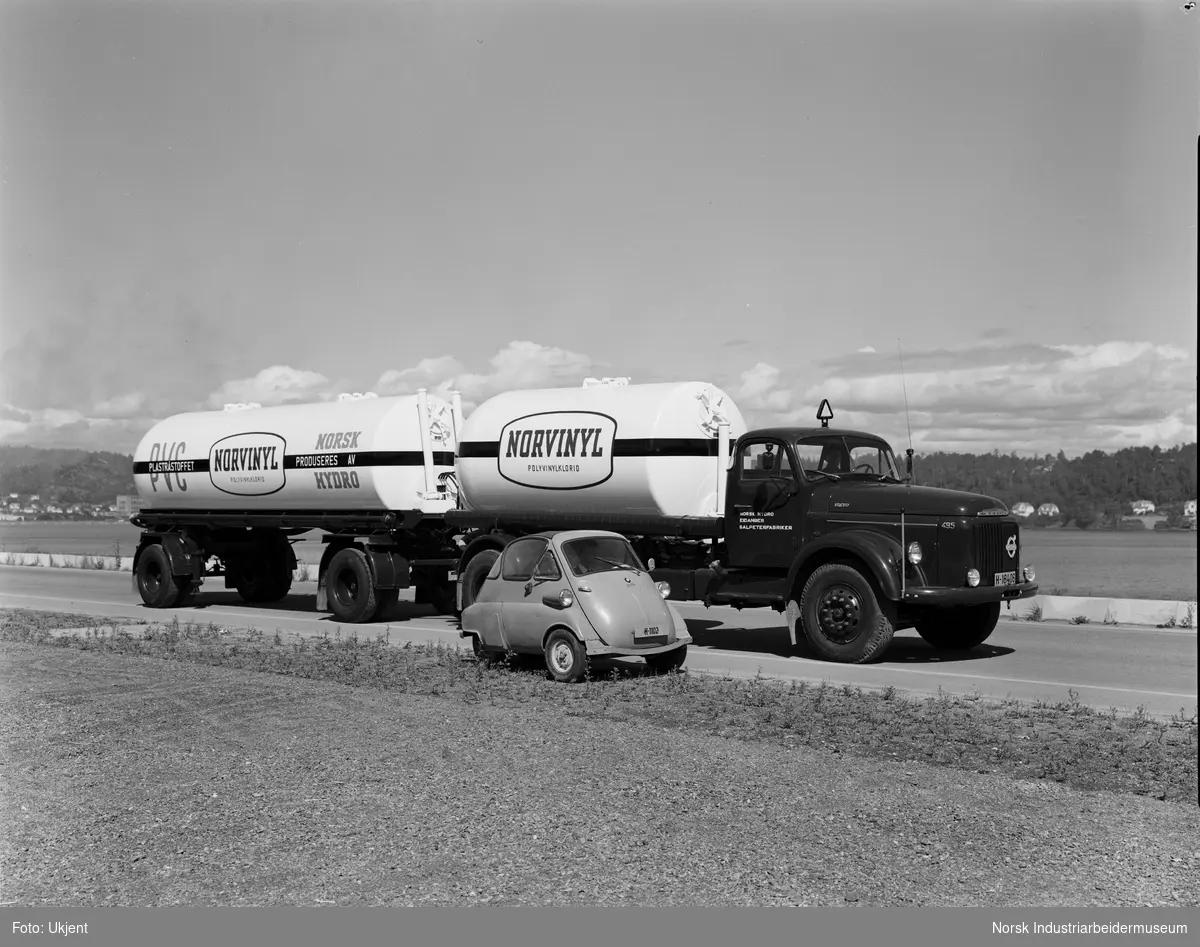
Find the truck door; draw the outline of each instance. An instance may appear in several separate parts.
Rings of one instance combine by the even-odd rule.
[[[797,479],[795,460],[790,447],[783,441],[768,436],[744,440],[738,451],[728,484],[725,523],[726,542],[729,565],[733,567],[788,568],[801,543],[804,520],[803,510],[805,493],[802,483]]]

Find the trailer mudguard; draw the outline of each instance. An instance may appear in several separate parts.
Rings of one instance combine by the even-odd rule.
[[[410,587],[410,564],[408,559],[393,549],[386,547],[368,546],[366,550],[377,589],[404,589]]]

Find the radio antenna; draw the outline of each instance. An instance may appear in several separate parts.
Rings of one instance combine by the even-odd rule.
[[[907,396],[906,383],[903,362],[902,347],[900,339],[897,339],[904,396],[907,429],[909,444],[906,452],[907,456],[907,472],[910,484],[912,482],[913,460],[913,456],[914,452],[912,444],[911,425]]]

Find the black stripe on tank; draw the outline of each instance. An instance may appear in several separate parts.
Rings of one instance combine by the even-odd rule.
[[[655,457],[676,456],[680,457],[699,456],[717,456],[719,444],[716,438],[655,438],[637,439],[628,438],[613,440],[612,453],[613,457]],[[459,444],[457,453],[460,458],[499,458],[499,441],[466,441]],[[730,439],[730,454],[737,441]]]
[[[283,459],[283,469],[318,469],[344,467],[422,467],[424,462],[423,451],[359,451],[285,455]],[[134,461],[133,474],[202,473],[211,471],[209,458],[186,460],[179,459],[162,461]],[[454,453],[446,451],[433,451],[431,460],[435,466],[453,467],[455,458]]]

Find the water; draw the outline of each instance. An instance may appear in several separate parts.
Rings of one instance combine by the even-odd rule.
[[[1195,600],[1197,596],[1197,533],[1193,531],[1089,531],[1031,528],[1022,530],[1022,562],[1035,564],[1040,590],[1046,594],[1081,595],[1123,598]],[[30,522],[0,522],[0,552],[54,552],[93,555],[133,555],[141,531],[126,522]],[[304,534],[304,540],[296,545],[297,558],[302,562],[318,564],[323,548],[318,531]]]

